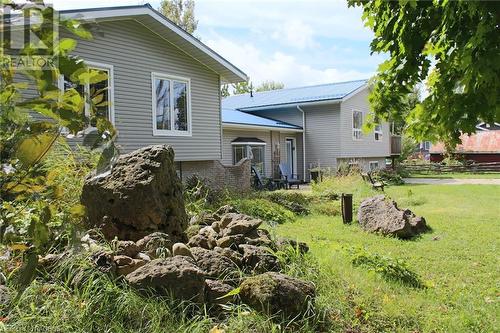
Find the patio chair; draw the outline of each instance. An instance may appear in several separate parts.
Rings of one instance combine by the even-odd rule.
[[[296,174],[291,174],[287,164],[283,163],[280,163],[279,166],[280,175],[281,177],[285,182],[287,189],[289,189],[293,186],[297,186],[297,189],[299,189],[300,184],[303,184],[303,180],[299,178],[300,177]]]
[[[384,191],[384,186],[386,185],[382,182],[380,181],[375,181],[372,177],[370,172],[362,172],[361,175],[363,179],[364,180],[371,183],[372,187],[377,190],[381,190]]]
[[[267,189],[268,190],[273,190],[275,189],[275,185],[273,183],[271,179],[263,177],[257,169],[253,166],[251,167],[251,171],[253,178],[253,187],[258,190],[263,190]]]

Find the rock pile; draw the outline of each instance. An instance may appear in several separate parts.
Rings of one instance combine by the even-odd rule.
[[[358,216],[359,223],[364,230],[371,232],[377,232],[386,235],[393,235],[400,238],[406,239],[411,238],[419,234],[428,230],[424,217],[418,217],[408,209],[404,210],[400,210],[397,206],[396,202],[389,200],[383,195],[379,195],[374,197],[364,200],[359,207]]]
[[[88,176],[85,180],[81,197],[81,202],[87,208],[88,224],[92,227],[99,227],[108,241],[116,237],[122,240],[137,240],[147,235],[157,231],[168,233],[174,240],[183,241],[184,230],[187,226],[187,217],[185,209],[181,182],[177,176],[174,161],[174,153],[171,147],[164,145],[157,145],[140,149],[128,154],[120,156],[110,172],[102,174]]]
[[[276,272],[281,269],[279,261],[272,251],[289,246],[293,246],[303,253],[308,251],[308,245],[285,239],[272,240],[268,232],[260,228],[262,221],[236,212],[232,207],[224,207],[217,212],[194,220],[203,224],[198,226],[199,231],[190,238],[188,243],[174,243],[168,234],[156,232],[137,241],[112,241],[113,254],[103,250],[94,252],[91,259],[100,271],[121,275],[131,285],[141,291],[151,290],[160,295],[170,295],[174,297],[199,303],[220,304],[235,300],[233,296],[223,297],[241,284],[241,300],[258,310],[270,313],[292,316],[302,313],[307,307],[308,302],[314,298],[314,285]],[[87,235],[84,240],[91,242]],[[241,278],[246,275],[251,277]]]

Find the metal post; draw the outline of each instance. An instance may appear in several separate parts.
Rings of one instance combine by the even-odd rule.
[[[353,196],[352,194],[348,194],[342,193],[341,198],[341,204],[343,223],[345,224],[349,224],[352,222],[353,208],[352,202]]]

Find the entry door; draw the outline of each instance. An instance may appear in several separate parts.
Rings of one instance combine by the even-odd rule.
[[[296,174],[296,156],[295,139],[293,138],[286,138],[286,161],[288,168],[289,171],[290,169],[291,174]]]

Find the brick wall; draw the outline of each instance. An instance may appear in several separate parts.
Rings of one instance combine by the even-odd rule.
[[[223,165],[219,160],[207,161],[187,161],[178,163],[177,167],[183,181],[196,174],[200,178],[208,180],[214,188],[222,189],[226,188],[233,191],[244,192],[251,190],[251,162],[249,159],[245,159],[234,165]]]

